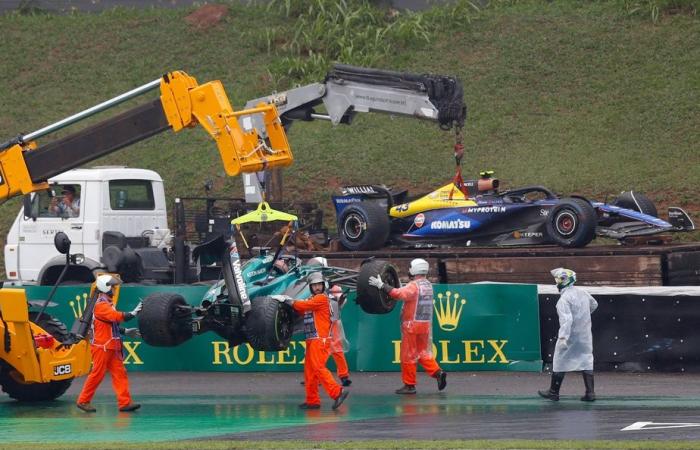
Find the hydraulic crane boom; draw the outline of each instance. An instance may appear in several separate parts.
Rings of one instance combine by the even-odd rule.
[[[463,90],[459,81],[452,77],[440,75],[420,75],[336,64],[327,75],[323,83],[315,83],[249,101],[245,107],[251,107],[262,103],[276,106],[283,124],[286,130],[295,121],[327,120],[334,124],[351,124],[353,118],[359,112],[380,112],[414,117],[420,119],[437,121],[444,131],[456,127],[458,143],[461,139],[461,130],[466,119],[466,107],[463,100]],[[260,177],[245,175],[244,180],[246,201],[252,202],[262,201]],[[260,118],[244,115],[241,121],[251,123],[261,130]],[[326,114],[318,113],[314,108],[321,105],[325,106]]]
[[[281,167],[291,165],[293,158],[285,133],[275,106],[271,104],[261,104],[235,113],[219,80],[199,85],[196,79],[179,70],[112,99],[29,134],[18,136],[0,145],[0,200],[48,188],[46,179],[169,129],[176,132],[200,124],[216,142],[226,173],[230,176],[259,171],[269,167]],[[160,98],[131,109],[116,116],[40,147],[34,140],[159,87],[161,93]],[[252,126],[241,127],[238,120],[241,115],[255,117],[257,129]]]

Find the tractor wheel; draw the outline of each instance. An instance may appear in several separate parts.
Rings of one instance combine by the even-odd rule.
[[[389,236],[390,228],[389,218],[386,209],[382,207],[379,203],[372,201],[365,201],[349,205],[343,210],[338,218],[338,232],[342,245],[348,249],[353,251],[364,250],[372,250],[380,248],[385,244]]]
[[[358,276],[357,287],[357,297],[356,301],[365,312],[372,314],[385,314],[391,312],[396,305],[396,301],[389,297],[387,293],[369,284],[369,278],[380,274],[382,279],[385,283],[398,288],[400,285],[398,273],[395,267],[386,261],[380,260],[370,260],[362,265]]]
[[[654,217],[658,217],[657,209],[652,201],[645,195],[641,193],[633,191],[624,191],[612,203],[612,205],[640,212]]]
[[[143,301],[143,308],[138,317],[138,325],[143,341],[149,345],[160,347],[170,347],[179,345],[192,337],[192,316],[191,309],[185,300],[181,295],[170,292],[159,292],[147,296]]]
[[[0,383],[2,390],[8,394],[11,398],[24,402],[37,402],[54,400],[64,394],[71,384],[73,379],[60,380],[43,383],[27,383],[23,382],[21,377],[15,369],[9,366],[0,367]],[[38,322],[36,320],[37,312],[30,312],[29,318],[31,322],[36,324],[42,328],[56,339],[61,342],[68,338],[69,333],[65,325],[58,320],[45,313],[41,317]]]
[[[563,198],[559,204],[552,209],[549,215],[546,226],[549,237],[557,244],[563,247],[584,247],[594,239],[597,223],[597,216],[595,210],[589,202],[581,198]]]
[[[246,337],[253,349],[263,351],[275,351],[284,350],[288,345],[291,339],[293,331],[293,311],[291,307],[271,297],[265,296],[251,299],[251,309],[246,318],[244,326]]]

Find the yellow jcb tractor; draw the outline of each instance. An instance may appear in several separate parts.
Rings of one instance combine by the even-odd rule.
[[[63,323],[45,312],[57,287],[61,282],[69,265],[76,262],[82,255],[70,255],[70,241],[64,233],[57,233],[54,238],[54,244],[59,252],[66,255],[66,266],[45,301],[36,301],[28,302],[23,288],[0,288],[0,386],[10,397],[20,401],[45,401],[57,399],[69,388],[73,379],[89,373],[91,360],[89,346],[86,336],[90,327],[96,296],[96,285],[92,284],[86,307],[81,316],[77,318],[70,332]],[[119,286],[114,286],[114,302],[118,300]]]

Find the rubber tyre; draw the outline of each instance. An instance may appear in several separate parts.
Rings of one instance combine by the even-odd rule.
[[[249,343],[253,349],[261,351],[277,351],[286,349],[291,339],[293,332],[294,313],[291,307],[268,296],[252,298],[251,303],[251,309],[246,318],[244,326],[246,337]]]
[[[589,202],[580,198],[563,198],[558,205],[553,208],[549,215],[546,226],[549,237],[557,244],[563,247],[571,247],[575,248],[584,247],[594,239],[597,223],[597,215],[595,210]]]
[[[24,383],[19,381],[19,377],[13,376],[14,369],[8,366],[4,366],[0,371],[0,383],[2,390],[8,394],[11,398],[23,402],[38,402],[54,400],[63,395],[70,386],[73,380],[71,379],[52,381],[45,383]],[[37,312],[30,312],[29,317],[30,321],[40,326],[57,340],[62,342],[69,337],[69,333],[65,325],[60,321],[45,313],[43,314],[38,322],[35,319],[38,314]]]
[[[192,337],[192,316],[190,310],[181,309],[177,306],[189,306],[181,295],[170,292],[159,292],[147,296],[143,301],[143,307],[141,312],[138,316],[138,325],[143,341],[149,345],[159,347],[170,347],[179,345]]]
[[[645,195],[639,192],[631,191],[623,191],[612,203],[612,205],[640,212],[654,217],[658,217],[658,212],[656,207],[652,201]]]
[[[396,268],[386,261],[374,259],[367,262],[362,265],[358,276],[357,287],[357,296],[356,301],[365,312],[372,314],[386,314],[392,311],[396,305],[396,300],[389,297],[387,293],[369,284],[369,277],[381,274],[382,281],[394,287],[400,286],[398,273]]]
[[[383,247],[389,237],[390,229],[389,219],[386,209],[382,207],[379,203],[372,201],[365,201],[349,205],[342,211],[338,219],[338,232],[340,240],[343,246],[350,250],[356,251],[361,250],[374,250]]]

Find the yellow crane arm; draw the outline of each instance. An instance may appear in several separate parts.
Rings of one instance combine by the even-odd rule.
[[[200,124],[216,142],[225,171],[230,176],[255,172],[269,168],[290,166],[294,159],[275,105],[261,103],[255,107],[235,112],[220,81],[216,80],[199,85],[196,79],[181,71],[175,71],[147,84],[34,132],[18,136],[0,145],[0,200],[48,188],[46,182],[49,178],[169,129],[176,132]],[[158,100],[144,104],[41,147],[37,146],[35,139],[70,125],[158,87],[161,94]],[[261,117],[264,129],[256,129],[247,116]],[[241,126],[238,116],[246,116],[246,126]],[[255,123],[260,127],[260,119]]]

